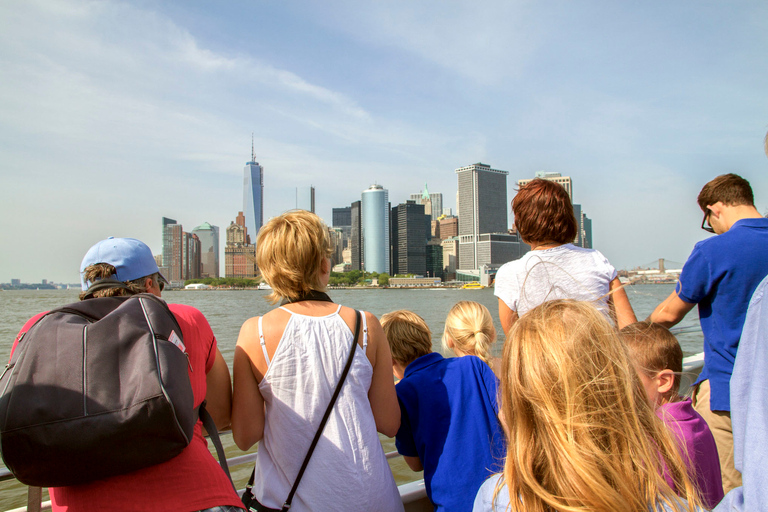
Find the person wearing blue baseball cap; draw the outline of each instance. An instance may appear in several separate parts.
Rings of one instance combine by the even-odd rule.
[[[202,423],[198,419],[190,443],[175,457],[156,465],[82,485],[49,488],[53,511],[75,512],[99,510],[123,511],[134,510],[173,510],[191,512],[245,512],[240,499],[227,476],[209,451],[203,435]],[[167,280],[160,272],[149,247],[137,239],[111,237],[94,244],[83,258],[80,268],[82,291],[80,300],[93,300],[97,298],[147,293],[160,297]],[[229,426],[231,413],[231,380],[229,370],[218,348],[216,339],[208,322],[202,313],[194,307],[178,304],[167,304],[179,325],[189,362],[188,371],[196,409],[205,401],[207,409],[219,430]],[[13,351],[21,338],[45,313],[41,313],[28,321],[21,330],[14,344]]]
[[[154,293],[154,288],[158,288],[160,293],[168,283],[167,279],[161,274],[149,247],[141,241],[131,238],[118,238],[110,237],[93,245],[83,258],[80,268],[81,284],[83,292],[87,292],[90,286],[102,279],[107,278],[123,282],[135,289],[134,294],[143,291]],[[117,295],[120,288],[110,288],[111,293],[102,293],[97,296],[106,296]],[[150,287],[143,280],[149,278],[154,286]]]

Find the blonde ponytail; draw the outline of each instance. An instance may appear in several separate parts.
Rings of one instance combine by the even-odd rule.
[[[491,367],[491,347],[496,339],[496,332],[490,312],[484,305],[471,301],[460,301],[452,307],[446,319],[444,333],[442,339],[444,348],[459,353],[477,356]]]

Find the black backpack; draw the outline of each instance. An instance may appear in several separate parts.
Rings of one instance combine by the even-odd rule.
[[[33,486],[52,487],[77,485],[155,465],[175,457],[190,443],[199,411],[193,407],[193,395],[187,369],[189,364],[179,325],[164,301],[150,293],[129,296],[92,298],[50,311],[23,334],[0,380],[0,450],[5,464],[20,482]]]

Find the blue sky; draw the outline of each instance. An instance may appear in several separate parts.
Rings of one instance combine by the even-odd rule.
[[[446,207],[455,207],[456,168],[479,161],[509,172],[508,197],[511,202],[516,182],[544,169],[573,177],[575,199],[593,220],[594,243],[617,268],[629,268],[662,257],[682,263],[705,233],[699,229],[702,215],[694,200],[702,185],[718,174],[735,171],[752,182],[759,211],[768,212],[768,161],[762,147],[768,124],[768,4],[764,2],[428,1],[353,2],[199,1],[82,2],[67,0],[31,0],[0,2],[0,212],[5,220],[0,258],[0,280],[76,282],[80,259],[90,245],[107,236],[132,236],[146,241],[156,254],[161,252],[161,216],[173,217],[188,230],[207,221],[224,229],[242,208],[242,174],[254,134],[257,159],[265,168],[265,217],[294,207],[295,186],[316,186],[318,213],[329,222],[332,208],[350,204],[374,181],[387,187],[394,205],[423,188],[443,193]]]

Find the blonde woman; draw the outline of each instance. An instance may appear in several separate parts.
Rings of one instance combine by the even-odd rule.
[[[280,509],[289,493],[339,380],[353,343],[356,320],[356,310],[334,304],[325,292],[330,274],[330,247],[327,228],[317,216],[305,211],[292,211],[272,219],[260,230],[257,240],[257,263],[263,278],[272,288],[271,300],[284,304],[261,317],[251,318],[242,326],[235,351],[232,427],[235,444],[244,451],[259,441],[253,493],[258,502],[269,508]],[[380,324],[373,314],[363,313],[359,338],[351,368],[294,497],[291,511],[402,511],[403,507],[377,433],[393,437],[400,426],[400,412],[392,376],[392,356]]]
[[[494,476],[483,484],[474,503],[473,511],[586,511],[597,512],[700,511],[699,498],[676,447],[664,425],[655,415],[616,331],[606,318],[590,303],[556,299],[536,307],[518,320],[508,335],[502,360],[501,407],[507,438],[507,456],[503,473]],[[670,475],[683,499],[679,498],[661,474],[662,460],[668,466]]]
[[[442,342],[445,349],[453,351],[456,356],[475,355],[484,361],[493,371],[496,376],[500,377],[500,359],[491,356],[491,348],[496,340],[497,333],[489,310],[483,305],[473,301],[460,301],[451,308],[446,319]]]

